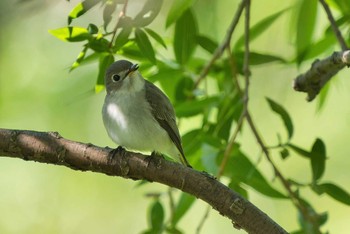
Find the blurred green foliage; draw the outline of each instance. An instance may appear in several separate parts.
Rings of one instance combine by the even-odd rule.
[[[79,102],[67,100],[72,106],[64,109],[68,113],[81,112],[78,117],[66,115],[67,120],[58,119],[60,109],[49,110],[63,98],[62,91],[49,86],[50,82],[40,84],[55,96],[55,100],[49,100],[46,108],[35,107],[37,112],[52,116],[46,122],[54,121],[54,125],[37,123],[38,128],[43,129],[47,126],[56,127],[64,122],[68,125],[66,135],[83,141],[92,139],[83,134],[94,135],[95,128],[89,131],[89,119],[82,119],[96,96],[99,101],[104,97],[99,93],[104,88],[104,70],[115,60],[125,58],[140,63],[140,70],[149,80],[160,85],[172,100],[180,123],[187,126],[187,132],[182,136],[185,153],[194,168],[217,174],[226,148],[243,110],[243,99],[234,77],[240,85],[243,80],[244,35],[240,27],[234,33],[230,48],[234,59],[225,54],[211,67],[208,76],[196,87],[196,79],[220,43],[232,17],[239,1],[170,1],[148,0],[142,1],[126,0],[85,0],[68,3],[67,25],[60,25],[55,29],[45,29],[62,41],[74,43],[69,54],[64,57],[65,65],[72,60],[69,71],[74,72],[75,79],[61,81],[65,90],[71,89],[73,93],[81,87],[97,93]],[[302,104],[295,105],[296,93],[290,102],[286,101],[284,88],[274,86],[274,79],[281,79],[274,71],[259,73],[259,69],[285,69],[280,76],[289,76],[287,81],[282,77],[283,86],[290,87],[291,78],[298,73],[286,70],[309,65],[316,56],[326,56],[338,46],[327,21],[322,21],[322,27],[317,27],[318,17],[326,18],[316,0],[300,0],[278,5],[276,9],[270,5],[266,14],[252,2],[252,11],[260,17],[252,15],[250,63],[252,84],[249,108],[256,120],[257,125],[262,127],[262,134],[266,140],[268,149],[279,167],[283,168],[284,175],[291,187],[314,220],[306,220],[302,213],[288,215],[288,220],[294,219],[298,224],[287,226],[296,233],[317,233],[321,230],[326,233],[334,212],[329,212],[312,199],[324,195],[346,206],[350,205],[349,185],[333,182],[332,176],[327,176],[329,159],[336,156],[328,144],[332,139],[327,135],[335,123],[318,135],[310,134],[308,128],[315,123],[317,130],[322,123],[314,121],[314,113],[305,116],[299,109]],[[288,191],[275,180],[270,165],[262,163],[264,156],[254,157],[261,152],[250,133],[250,140],[245,140],[249,127],[245,123],[229,157],[222,179],[228,186],[254,202],[256,196],[264,195],[273,202],[278,199],[292,204]],[[144,225],[144,233],[190,233],[181,223],[195,207],[199,201],[186,194],[176,194],[174,204],[169,206],[165,203],[174,199],[167,193],[162,193],[151,201],[148,211],[141,210],[141,216],[147,213],[148,228]],[[334,0],[329,2],[331,9],[338,14],[337,22],[344,35],[348,35],[350,26],[349,13],[350,5],[348,1]],[[4,79],[8,74],[3,71],[0,77],[0,111],[6,110],[4,102],[17,106],[4,98],[11,97],[6,90],[11,90],[11,84],[4,88],[10,81]],[[326,113],[330,86],[321,93],[319,107]],[[280,38],[280,29],[288,26],[290,37]],[[134,222],[132,216],[124,217],[116,209],[115,214],[129,223]],[[196,209],[196,225],[204,213],[203,209]],[[307,165],[293,173],[291,165]],[[276,26],[282,18],[288,22],[276,30]],[[2,35],[2,49],[7,42],[6,38]],[[264,90],[267,98],[256,95]],[[96,119],[100,112],[92,108]],[[141,195],[147,185],[138,188]],[[105,193],[101,191],[95,195],[102,198]],[[14,91],[21,85],[14,81]],[[266,44],[261,43],[263,37],[268,38]],[[290,46],[281,47],[281,40]],[[49,70],[64,68],[56,65]],[[115,195],[108,186],[102,187]],[[94,76],[88,74],[85,69],[92,71]],[[73,51],[77,53],[76,60],[72,56]],[[55,229],[48,224],[47,231]],[[210,233],[210,229],[204,228],[203,232]],[[310,118],[306,125],[301,121]],[[12,127],[17,125],[8,124],[3,127]],[[309,142],[314,142],[309,149],[304,149],[309,146]],[[277,143],[273,140],[277,131]],[[311,111],[309,106],[302,109]],[[63,14],[54,16],[64,18]],[[55,54],[63,52],[56,49]],[[23,98],[30,94],[24,92]],[[109,217],[115,212],[109,211]],[[92,143],[105,144],[101,141]],[[208,12],[208,7],[214,10]],[[28,127],[24,124],[18,127]],[[261,117],[262,112],[266,117]]]

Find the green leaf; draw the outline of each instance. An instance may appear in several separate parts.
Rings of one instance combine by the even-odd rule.
[[[233,180],[231,180],[231,181],[228,185],[228,187],[232,189],[234,191],[238,193],[243,197],[247,199],[248,199],[248,191],[242,187],[241,187],[240,183]]]
[[[296,33],[296,46],[297,62],[300,64],[304,59],[304,57],[307,51],[311,44],[312,39],[316,21],[317,13],[317,7],[318,1],[316,0],[302,0],[301,3],[298,14],[297,18]]]
[[[239,150],[238,145],[235,145],[233,149],[228,162],[226,166],[224,171],[224,175],[225,175],[236,181],[236,180],[248,185],[257,191],[267,196],[277,198],[287,198],[287,197],[272,187],[258,170],[256,166]],[[219,154],[219,163],[222,159],[222,154]]]
[[[179,201],[176,206],[171,220],[171,224],[172,226],[176,226],[179,221],[183,218],[186,213],[191,207],[196,199],[195,198],[195,197],[186,193],[182,193],[180,198]]]
[[[113,50],[116,52],[120,50],[129,40],[129,37],[132,31],[132,27],[130,26],[126,26],[124,27],[123,27],[119,34],[117,36],[114,43]]]
[[[85,46],[81,52],[79,54],[76,60],[72,65],[69,71],[71,71],[78,67],[79,65],[80,67],[81,62],[84,60],[88,47]]]
[[[88,25],[88,32],[93,35],[93,34],[97,34],[98,32],[99,31],[97,26],[91,23]]]
[[[336,43],[336,38],[333,33],[334,32],[328,32],[330,33],[326,33],[323,38],[322,38],[316,42],[312,43],[312,44],[308,49],[305,55],[304,60],[310,59],[314,59],[314,58],[319,56],[333,49]]]
[[[347,0],[334,0],[334,1],[337,5],[340,11],[345,15],[350,16],[350,2]]]
[[[171,100],[175,100],[176,92],[178,85],[178,83],[183,76],[183,71],[179,69],[175,69],[168,66],[163,66],[160,61],[157,65],[158,69],[159,68],[158,72],[148,77],[148,80],[154,83],[154,82],[158,81],[159,82],[162,89],[167,95],[170,99]]]
[[[197,23],[193,14],[189,8],[176,22],[175,28],[174,43],[174,51],[176,60],[179,64],[183,65],[187,63],[191,57],[195,49],[196,45],[196,40],[198,28],[197,27]]]
[[[259,65],[274,62],[286,63],[286,60],[281,57],[275,55],[263,54],[255,52],[250,52],[250,57],[249,64],[252,65]],[[235,56],[237,59],[237,64],[243,64],[244,53],[243,51],[239,51],[237,52],[233,52]]]
[[[175,0],[172,5],[168,14],[166,21],[166,28],[167,28],[177,20],[183,13],[184,12],[192,5],[193,1],[194,0]]]
[[[271,109],[281,117],[287,130],[288,134],[288,137],[290,140],[293,134],[293,126],[292,121],[288,113],[284,108],[284,107],[276,103],[276,102],[269,98],[266,98],[269,104]]]
[[[330,183],[322,183],[324,184],[317,185],[322,191],[326,193],[333,198],[338,201],[349,206],[350,206],[350,194],[346,191],[340,187],[334,184]]]
[[[284,159],[285,159],[290,156],[290,154],[287,148],[283,148],[280,152],[280,154],[283,160]]]
[[[95,90],[97,92],[101,91],[104,86],[104,78],[106,69],[114,62],[114,58],[113,55],[104,53],[100,55],[99,64],[98,78],[97,79]]]
[[[322,177],[323,174],[325,169],[326,152],[326,148],[325,145],[321,139],[317,138],[313,146],[310,154],[311,158],[311,162],[313,177],[313,182],[315,182]]]
[[[191,78],[187,77],[182,77],[184,78],[180,79],[176,86],[175,93],[175,98],[176,102],[186,101],[189,98],[193,96],[192,92],[194,88],[194,82]]]
[[[219,100],[220,99],[216,96],[211,96],[213,97],[210,97],[198,100],[190,100],[186,102],[180,103],[175,105],[176,115],[179,117],[187,117],[194,116],[198,114],[200,114],[205,110],[212,107],[212,106],[216,106]]]
[[[137,43],[127,43],[121,48],[120,53],[123,57],[125,57],[129,58],[133,60],[138,60],[140,61],[145,59],[144,55],[140,52],[140,50],[136,44]]]
[[[233,121],[237,121],[240,115],[243,108],[243,103],[238,92],[234,90],[223,96],[219,104],[218,109],[217,119],[216,121],[217,123],[215,127],[214,134],[215,135],[226,141],[228,141],[230,135],[231,127]]]
[[[206,172],[216,175],[218,172],[218,166],[216,163],[217,160],[216,159],[219,153],[220,149],[207,143],[202,143],[201,148],[202,157],[201,158],[202,165],[204,166]]]
[[[156,63],[155,53],[147,35],[142,29],[138,28],[136,28],[135,31],[135,41],[139,48],[141,53],[151,62],[154,64]]]
[[[206,36],[202,35],[197,35],[196,39],[198,44],[204,49],[210,53],[211,54],[213,54],[217,48],[218,46],[218,44],[211,39]]]
[[[92,38],[92,36],[88,31],[86,28],[77,27],[73,27],[69,26],[70,27],[58,28],[60,29],[49,30],[49,33],[61,40],[65,41],[74,42],[80,42],[86,40],[88,40]]]
[[[133,21],[135,26],[138,27],[144,27],[150,24],[155,18],[159,13],[162,5],[163,4],[163,0],[147,0],[144,5],[142,9],[136,16]]]
[[[102,37],[95,37],[91,39],[87,45],[89,48],[97,52],[109,52],[110,47],[109,46],[109,41]]]
[[[202,142],[201,143],[202,137],[202,129],[195,129],[188,132],[184,135],[183,134],[182,138],[184,149],[185,155],[190,155],[196,152],[200,147]]]
[[[290,143],[288,143],[287,146],[293,150],[301,156],[305,157],[306,158],[311,158],[311,154],[310,156],[311,153],[297,146]]]
[[[156,41],[160,44],[166,49],[167,47],[162,37],[154,31],[148,28],[145,28],[145,30],[148,34],[149,35]]]
[[[107,1],[104,8],[103,13],[103,17],[105,31],[112,18],[112,14],[115,12],[117,4],[117,1]]]
[[[262,33],[266,31],[282,14],[288,10],[290,9],[288,8],[280,11],[267,17],[260,21],[255,25],[251,27],[250,32],[250,39],[249,37],[250,43]],[[244,46],[245,36],[246,35],[242,35],[237,41],[235,46],[235,50],[236,50],[243,47]]]
[[[161,233],[163,229],[164,217],[164,210],[162,204],[157,200],[152,204],[150,214],[150,220],[151,228],[154,233]]]
[[[318,98],[317,107],[317,111],[321,111],[325,104],[330,90],[330,82],[327,82],[323,88],[322,88],[320,93],[319,94],[317,100]]]
[[[86,0],[77,4],[72,10],[69,14],[68,17],[68,25],[71,24],[72,20],[77,18],[84,14],[85,13],[95,5],[99,2],[101,2],[101,0]]]

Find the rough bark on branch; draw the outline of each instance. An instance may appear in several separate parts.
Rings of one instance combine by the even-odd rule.
[[[311,68],[305,73],[298,76],[294,81],[293,88],[297,91],[305,92],[308,94],[307,101],[311,101],[317,96],[320,91],[328,81],[342,69],[346,66],[350,66],[350,50],[339,52],[334,52],[332,56],[329,57],[322,60],[315,60],[311,66]]]
[[[10,157],[39,162],[65,166],[75,170],[99,172],[112,176],[120,176],[125,178],[138,179],[143,179],[161,183],[181,190],[203,200],[209,204],[221,214],[227,217],[233,222],[235,227],[239,227],[245,230],[249,233],[287,233],[286,231],[251,203],[215,179],[206,174],[181,165],[181,164],[171,162],[159,157],[152,157],[136,153],[125,151],[119,151],[111,158],[111,149],[98,147],[91,144],[86,144],[68,140],[53,132],[42,132],[19,130],[0,129],[0,156]]]

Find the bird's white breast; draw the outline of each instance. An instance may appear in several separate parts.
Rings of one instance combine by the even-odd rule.
[[[156,151],[167,154],[171,156],[176,156],[178,153],[176,148],[167,133],[154,118],[150,106],[146,100],[144,91],[142,88],[140,91],[132,92],[117,92],[107,95],[105,101],[103,108],[103,121],[109,135],[114,142],[122,146],[139,151]]]

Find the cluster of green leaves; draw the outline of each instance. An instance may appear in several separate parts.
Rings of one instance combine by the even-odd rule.
[[[302,189],[309,188],[318,195],[326,194],[338,201],[346,205],[350,205],[350,194],[339,186],[333,183],[327,182],[322,182],[321,179],[325,172],[327,155],[326,152],[326,146],[322,140],[318,138],[315,141],[310,150],[303,149],[290,142],[293,135],[293,123],[287,111],[280,105],[272,100],[267,98],[267,100],[270,106],[271,110],[281,117],[286,129],[288,136],[287,140],[285,142],[281,142],[281,140],[276,148],[280,151],[280,156],[285,160],[292,155],[289,151],[293,151],[295,155],[303,157],[310,162],[311,180],[309,183],[299,182],[293,179],[289,179],[290,184],[295,187],[296,193],[303,202],[303,205],[308,208],[306,209],[310,216],[315,218],[317,226],[311,226],[306,219],[300,218],[299,221],[302,229],[292,233],[315,233],[312,231],[316,230],[327,221],[328,216],[327,212],[323,213],[317,213],[310,203],[306,201],[306,199],[301,196],[299,191]]]
[[[208,35],[199,33],[199,21],[196,16],[196,6],[193,0],[179,0],[173,1],[165,21],[165,28],[173,32],[172,37],[167,40],[149,26],[155,20],[162,8],[163,0],[147,0],[134,17],[127,16],[128,5],[133,0],[83,0],[68,14],[68,26],[50,31],[55,37],[68,42],[83,42],[83,48],[72,66],[71,70],[93,61],[98,61],[98,75],[95,90],[100,91],[104,86],[104,71],[117,57],[126,58],[141,62],[140,71],[152,82],[158,82],[173,102],[178,118],[197,118],[199,123],[182,137],[185,153],[192,166],[198,170],[203,170],[213,174],[217,174],[233,127],[237,124],[243,109],[242,95],[231,77],[242,74],[244,35],[238,38],[231,51],[234,58],[234,67],[226,56],[219,59],[210,69],[207,80],[214,86],[215,91],[208,94],[205,85],[195,86],[195,78],[220,44]],[[288,113],[282,106],[270,99],[266,99],[272,111],[280,116],[287,131],[288,139],[269,149],[278,149],[283,160],[289,158],[294,154],[301,156],[310,161],[311,181],[307,184],[288,179],[297,193],[300,189],[309,188],[318,195],[325,194],[346,205],[350,205],[350,195],[336,184],[322,181],[326,163],[326,147],[322,139],[317,139],[310,150],[305,150],[291,143],[293,132],[293,123]],[[274,22],[291,9],[295,9],[297,34],[295,38],[296,58],[293,62],[299,63],[320,54],[334,45],[335,39],[329,28],[325,29],[325,35],[318,41],[314,42],[313,38],[317,12],[317,0],[300,0],[299,5],[279,11],[261,20],[250,28],[250,42],[252,42],[268,29]],[[275,188],[259,169],[257,163],[252,162],[240,149],[240,144],[236,143],[230,153],[223,175],[229,180],[228,186],[248,198],[248,187],[253,189],[266,196],[273,198],[290,199],[286,193]],[[145,233],[160,233],[165,230],[171,233],[179,233],[177,225],[186,212],[190,209],[195,200],[192,196],[183,193],[171,212],[171,222],[165,222],[165,210],[160,197],[152,202],[149,213],[150,227]],[[86,14],[89,10],[98,5],[102,7],[103,25],[99,26],[91,23],[85,27],[73,26],[76,19]],[[265,54],[255,51],[250,51],[250,67],[273,62],[288,63],[285,59],[277,55]],[[322,225],[327,219],[327,214],[318,214],[304,198],[299,197]],[[337,22],[339,26],[349,27],[349,11],[345,12]],[[168,50],[172,48],[174,55],[164,59],[157,48]],[[343,9],[350,8],[346,0],[334,0],[333,3]],[[301,219],[301,231],[305,231],[310,224],[307,220]],[[205,55],[198,57],[198,51]],[[238,74],[233,74],[234,69]]]

